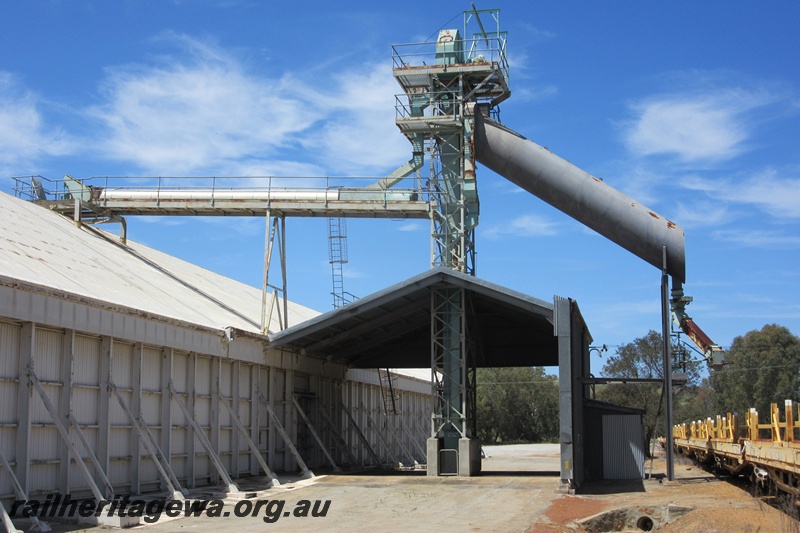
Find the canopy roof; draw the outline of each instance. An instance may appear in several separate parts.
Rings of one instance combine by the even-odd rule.
[[[558,366],[558,348],[553,326],[553,304],[456,271],[440,267],[435,268],[344,306],[269,336],[269,348],[287,348],[308,356],[321,357],[356,368],[408,368],[431,367],[431,291],[435,288],[462,288],[465,292],[472,336],[479,345],[477,367],[534,366]]]

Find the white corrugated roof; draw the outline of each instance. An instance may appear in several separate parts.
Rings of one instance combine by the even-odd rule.
[[[391,371],[398,374],[408,377],[428,382],[432,381],[431,380],[431,369],[429,368],[408,369],[396,368],[392,368]]]
[[[229,326],[258,334],[260,328],[261,290],[220,275],[129,240],[127,245],[121,245],[117,236],[92,226],[76,227],[72,221],[47,209],[0,192],[0,276],[14,279],[94,299],[209,327],[221,329]],[[320,314],[312,309],[289,302],[289,324],[296,324]],[[274,312],[270,332],[278,329]]]

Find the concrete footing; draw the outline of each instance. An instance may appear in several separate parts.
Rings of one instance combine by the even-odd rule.
[[[443,440],[435,437],[427,439],[427,476],[436,476],[451,475],[464,477],[477,476],[481,470],[481,449],[480,440],[476,438],[464,438],[458,439],[458,449],[445,449],[442,444]]]

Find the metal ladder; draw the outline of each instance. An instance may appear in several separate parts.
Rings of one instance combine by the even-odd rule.
[[[344,291],[343,282],[343,270],[342,265],[348,262],[346,220],[341,217],[330,217],[328,222],[329,262],[331,264],[333,291],[332,290],[333,301],[333,307],[337,308],[352,301],[352,295]]]
[[[384,407],[384,412],[386,416],[398,414],[392,374],[388,368],[384,369],[378,369],[380,386]]]

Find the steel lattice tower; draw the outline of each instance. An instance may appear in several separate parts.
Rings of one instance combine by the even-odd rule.
[[[475,229],[478,223],[479,206],[472,138],[475,112],[488,113],[509,96],[505,32],[500,31],[499,10],[477,10],[465,11],[463,33],[453,29],[439,31],[437,42],[393,46],[393,74],[405,92],[398,97],[396,124],[412,143],[414,158],[408,164],[420,168],[424,154],[428,153],[430,173],[428,187],[431,222],[431,266],[449,268],[472,275],[476,274],[475,249]],[[434,403],[428,453],[429,475],[450,474],[470,475],[480,470],[473,460],[477,451],[475,405],[475,344],[470,335],[470,303],[463,289],[449,287],[435,287],[431,297],[431,360]],[[487,31],[480,16],[493,21],[493,26]]]

